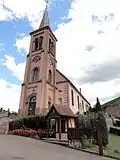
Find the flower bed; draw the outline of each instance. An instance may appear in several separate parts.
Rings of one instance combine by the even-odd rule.
[[[16,135],[28,137],[35,138],[36,136],[40,137],[38,138],[41,139],[45,137],[46,136],[44,132],[44,130],[34,131],[36,130],[28,129],[15,129],[17,130],[13,130],[11,133],[11,134]]]

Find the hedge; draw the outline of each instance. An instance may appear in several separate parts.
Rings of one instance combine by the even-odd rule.
[[[109,132],[116,135],[120,136],[120,129],[116,128],[110,127],[110,131]]]
[[[28,128],[36,130],[41,129],[46,129],[47,127],[47,121],[45,117],[43,116],[39,117],[41,116],[29,116],[27,117],[23,117],[10,122],[9,125],[9,131],[10,131],[23,128]]]

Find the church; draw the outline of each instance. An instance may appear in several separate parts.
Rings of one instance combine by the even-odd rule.
[[[89,109],[90,105],[90,104],[86,98],[82,95],[81,90],[82,89],[78,90],[70,80],[57,69],[56,50],[56,45],[57,39],[53,33],[51,29],[49,20],[47,6],[44,12],[42,20],[38,29],[30,33],[31,39],[30,43],[29,52],[27,56],[25,72],[24,79],[23,83],[21,87],[21,93],[19,107],[19,115],[23,116],[28,115],[46,115],[50,109],[52,105],[55,105],[61,107],[69,107],[73,112],[75,114],[79,111],[81,114],[85,112]]]

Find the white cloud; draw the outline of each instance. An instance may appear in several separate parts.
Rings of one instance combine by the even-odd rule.
[[[2,108],[6,109],[10,108],[11,111],[18,111],[19,106],[20,94],[21,89],[21,85],[12,84],[9,82],[3,79],[0,79],[0,107],[4,107]],[[24,75],[25,67],[25,61],[24,63],[16,64],[15,59],[15,58],[11,56],[5,55],[4,59],[1,60],[2,65],[7,68],[12,72],[12,75],[17,77],[21,82],[22,84]]]
[[[30,40],[30,36],[24,36],[26,37],[22,37],[18,39],[16,39],[16,44],[13,45],[16,46],[18,51],[22,53],[22,50],[26,50],[25,51],[27,55],[29,51]]]
[[[21,37],[25,37],[25,33],[21,33],[17,32],[16,35],[17,36],[21,38]]]
[[[95,65],[103,64],[108,63],[113,59],[120,59],[120,33],[119,29],[120,23],[120,9],[119,11],[120,1],[118,0],[77,0],[72,1],[68,16],[72,20],[65,24],[59,24],[55,34],[58,40],[57,45],[57,54],[58,68],[66,75],[72,79],[74,79],[76,86],[81,87],[84,95],[93,103],[97,96],[103,101],[113,97],[118,93],[119,93],[120,87],[119,83],[119,79],[112,79],[103,83],[104,82],[97,82],[91,85],[89,83],[81,85],[77,83],[77,79],[79,79],[85,75],[85,69]],[[35,28],[36,22],[40,21],[38,14],[39,11],[45,7],[39,7],[38,4],[44,2],[32,1],[25,1],[25,4],[29,4],[27,8],[21,1],[19,3],[14,0],[11,1],[15,2],[14,6],[12,2],[11,4],[6,0],[6,4],[9,8],[13,10],[17,17],[29,16],[29,20]],[[11,70],[15,76],[16,76],[21,80],[23,80],[23,70],[21,70],[21,67],[15,67],[15,61],[13,57],[7,57],[6,60],[5,66]],[[25,37],[16,40],[16,46],[18,50],[25,49],[28,53],[29,41],[29,37]],[[108,21],[108,20],[101,22],[96,22],[92,23],[92,15],[99,16],[102,21],[105,16],[112,13],[114,15],[112,19]],[[90,52],[86,51],[85,49],[87,45],[91,45],[96,47]],[[103,31],[103,34],[98,34],[99,29]],[[12,62],[12,68],[10,63],[10,62]],[[115,86],[117,82],[117,87]]]
[[[19,79],[17,80],[23,81],[24,74],[25,70],[25,62],[18,64],[15,62],[15,58],[12,56],[5,55],[5,58],[3,62],[3,66],[4,66],[9,69],[12,73],[12,75],[17,77]]]
[[[11,111],[18,111],[19,104],[20,94],[20,86],[18,85],[12,84],[8,82],[3,79],[0,79],[0,107],[2,107],[7,110],[9,107]]]
[[[58,68],[65,74],[72,79],[79,79],[85,75],[85,69],[89,68],[95,65],[101,65],[109,62],[113,59],[120,59],[120,44],[119,46],[120,38],[120,31],[115,29],[120,23],[120,11],[118,6],[120,6],[120,0],[90,0],[92,1],[86,0],[76,0],[72,1],[68,16],[72,20],[66,24],[62,24],[58,25],[58,29],[54,32],[58,40],[57,45],[57,52]],[[116,87],[114,82],[117,80],[111,80],[104,83],[100,82],[96,82],[95,84],[85,84],[80,86],[77,82],[76,86],[82,87],[83,93],[90,100],[94,103],[95,98],[98,96],[103,100],[106,96],[106,100],[115,95],[119,91],[120,85]],[[111,13],[115,16],[111,20],[107,20],[100,23],[98,22],[92,23],[92,15],[100,16],[104,17]],[[92,45],[96,47],[90,52],[86,51],[85,49],[87,45]],[[98,35],[98,30],[103,30],[105,33]]]
[[[8,20],[18,18],[22,19],[21,18],[27,17],[29,21],[34,28],[38,27],[39,22],[40,24],[40,20],[42,13],[43,9],[44,11],[45,5],[45,0],[24,0],[26,1],[22,0],[18,1],[14,0],[5,0],[4,3],[4,7],[2,6],[3,4],[3,0],[0,0],[0,5],[1,3],[0,10],[0,20]]]

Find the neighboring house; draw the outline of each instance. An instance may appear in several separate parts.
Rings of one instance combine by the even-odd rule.
[[[120,106],[116,106],[118,107],[110,107],[106,108],[106,112],[107,114],[112,116],[113,117],[120,117]]]
[[[61,72],[57,70],[56,65],[57,67],[56,52],[56,44],[57,40],[50,27],[47,8],[46,8],[40,25],[39,29],[36,30],[30,33],[31,39],[30,43],[29,52],[27,56],[25,73],[24,78],[23,84],[22,84],[20,100],[19,109],[19,114],[21,115],[42,114],[47,114],[53,104],[55,105],[58,104],[62,106],[70,107],[75,114],[79,111],[82,113],[89,109],[90,104],[77,88],[73,85],[69,79],[64,76]]]

